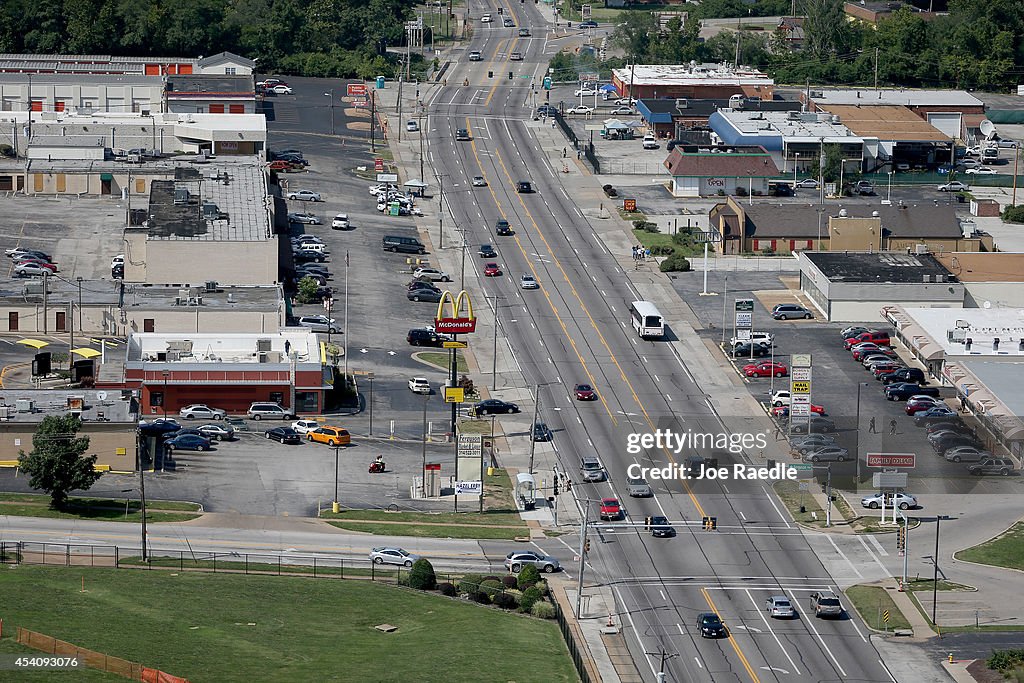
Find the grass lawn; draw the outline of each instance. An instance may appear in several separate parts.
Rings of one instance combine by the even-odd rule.
[[[540,671],[547,682],[578,680],[555,622],[530,619],[436,596],[366,582],[213,574],[20,566],[3,572],[5,627],[23,626],[86,647],[142,663],[198,683],[244,681],[423,681],[470,682],[523,680],[523,672]],[[399,628],[388,635],[372,628],[386,622]],[[86,592],[79,592],[84,576]],[[500,653],[490,648],[500,642]]]
[[[127,679],[117,675],[83,667],[78,669],[63,671],[52,670],[44,671],[21,671],[17,673],[11,673],[3,680],[12,680],[18,683],[104,683],[123,682]],[[35,657],[43,655],[40,651],[20,645],[15,641],[14,637],[5,637],[0,640],[0,656],[12,655],[17,656]]]
[[[355,510],[343,511],[337,514],[326,510],[321,512],[321,517],[338,528],[382,535],[425,537],[509,540],[529,535],[528,529],[516,513],[506,512],[425,513],[407,512],[389,512],[378,510]],[[511,506],[511,497],[506,491],[508,485],[502,486],[498,475],[493,475],[485,480],[488,487],[495,486],[493,493],[485,493],[485,504],[493,508],[497,506]],[[477,502],[465,502],[459,509],[477,510]],[[502,508],[515,510],[514,506]],[[493,495],[494,501],[487,500]]]
[[[458,423],[458,429],[460,433],[469,434],[478,434],[491,435],[491,424],[490,415],[485,418],[471,419],[461,419]],[[502,432],[496,424],[495,432],[499,434]]]
[[[795,521],[812,526],[824,526],[825,515],[824,511],[814,498],[810,491],[800,492],[798,482],[790,481],[779,481],[773,487],[780,499],[793,517]],[[806,512],[800,513],[800,508],[803,503]],[[812,513],[816,513],[817,519],[813,517]]]
[[[849,587],[845,592],[848,598],[867,625],[878,630],[907,629],[911,628],[910,624],[902,613],[895,605],[886,589],[876,586],[867,586],[862,585]],[[882,613],[887,609],[889,613],[889,620],[888,625],[882,620]]]
[[[70,497],[67,509],[63,512],[49,508],[50,496],[35,494],[16,494],[6,493],[0,495],[0,514],[6,515],[64,519],[96,519],[107,521],[140,523],[141,519],[141,503],[137,500],[128,500],[126,513],[126,500]],[[176,501],[161,501],[149,500],[147,504],[147,522],[187,521],[201,516],[199,504]]]
[[[911,591],[924,591],[931,592],[933,583],[932,579],[916,578],[918,579],[909,579],[905,587]],[[975,587],[940,579],[937,586],[937,591],[974,591]]]
[[[449,354],[446,350],[441,352],[423,352],[415,353],[414,357],[421,361],[446,370],[450,368]],[[462,373],[468,372],[468,365],[462,352],[458,350],[456,359],[457,372]]]
[[[973,547],[956,553],[955,557],[961,560],[1015,569],[1024,570],[1024,523],[1018,522],[997,537]]]
[[[704,243],[699,244],[691,239],[686,239],[681,243],[677,243],[673,241],[673,236],[666,233],[652,233],[647,231],[634,228],[632,232],[636,240],[654,251],[656,247],[668,246],[674,249],[676,253],[680,253],[685,256],[690,257],[703,254]],[[715,245],[709,243],[709,254],[714,253]]]

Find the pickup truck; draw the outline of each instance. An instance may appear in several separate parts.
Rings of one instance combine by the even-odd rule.
[[[843,612],[842,606],[837,596],[830,591],[819,591],[811,593],[811,608],[817,618],[829,617],[840,618]]]

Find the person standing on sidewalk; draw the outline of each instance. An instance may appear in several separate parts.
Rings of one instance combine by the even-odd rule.
[[[872,416],[869,423],[869,433],[873,434],[877,434],[876,425],[876,417]]]

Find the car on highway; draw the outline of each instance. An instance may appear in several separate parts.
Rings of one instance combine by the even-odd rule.
[[[581,456],[581,474],[584,482],[601,482],[605,480],[606,476],[606,472],[600,460],[595,456]]]
[[[192,434],[181,434],[168,439],[164,444],[164,448],[170,450],[208,451],[211,447],[211,441],[207,438]]]
[[[291,427],[277,427],[264,431],[265,438],[276,441],[283,444],[288,444],[297,445],[302,443],[301,435],[297,431]]]
[[[549,442],[553,440],[553,433],[546,423],[542,422],[535,422],[531,434],[531,440],[538,442]]]
[[[613,497],[601,498],[600,504],[599,515],[601,520],[612,521],[618,520],[625,516],[618,499]]]
[[[320,193],[305,189],[301,189],[303,190],[291,191],[286,194],[287,199],[292,200],[318,202],[322,202],[323,200]]]
[[[487,399],[474,404],[473,411],[476,416],[492,414],[511,414],[520,412],[520,408],[517,404],[496,399]]]
[[[766,599],[765,608],[770,617],[775,618],[794,618],[797,616],[794,608],[788,597],[784,596],[771,596]]]
[[[521,181],[516,182],[516,193],[526,194],[533,193],[533,187],[531,181]]]
[[[803,306],[798,304],[782,303],[774,305],[771,314],[774,320],[785,320],[801,318],[804,319],[811,319],[814,317],[812,312]]]
[[[653,491],[645,478],[641,477],[627,477],[627,494],[631,497],[649,497],[653,496]]]
[[[416,302],[439,303],[443,297],[443,293],[439,290],[435,289],[420,288],[412,289],[407,292],[407,300]]]
[[[594,401],[598,400],[598,395],[591,385],[585,383],[575,384],[574,391],[574,396],[577,401]]]
[[[470,141],[471,137],[468,129],[463,128],[459,128],[456,132],[456,141]]]
[[[483,274],[487,277],[496,277],[502,275],[502,271],[498,263],[494,262],[486,262],[484,268]]]
[[[509,61],[522,61],[523,57],[522,52],[514,51],[509,54]]]
[[[588,21],[583,21],[578,24],[579,28],[598,28],[598,22],[591,20],[586,20]]]
[[[968,168],[965,171],[966,174],[973,175],[994,175],[998,173],[995,169],[985,166],[976,166],[978,167]]]
[[[312,214],[305,212],[289,212],[287,215],[289,221],[295,223],[315,225],[320,225],[321,222],[320,218]]]
[[[482,61],[482,55],[480,51],[473,50],[475,51],[470,51],[468,59],[471,61]]]
[[[788,368],[784,363],[769,361],[763,361],[758,363],[745,365],[742,369],[743,373],[748,377],[783,377],[788,376]]]
[[[478,252],[479,258],[496,258],[497,256],[496,251],[491,244],[485,244],[480,245]]]
[[[351,436],[348,430],[334,426],[325,425],[309,432],[305,436],[308,441],[318,443],[323,443],[331,447],[337,446],[350,445],[351,441]]]
[[[406,124],[406,128],[407,132],[419,132],[419,125],[417,121],[413,120],[409,120]]]
[[[431,394],[432,390],[429,381],[423,377],[413,377],[408,380],[408,388],[414,393],[426,395]]]
[[[538,570],[548,573],[552,573],[560,569],[560,563],[556,558],[533,551],[516,551],[507,553],[504,564],[507,571],[514,573],[518,573],[525,565],[534,565]]]
[[[502,22],[504,27],[515,27],[515,23],[511,18],[507,17],[505,17]]]
[[[834,618],[841,618],[843,611],[841,603],[837,596],[832,591],[816,591],[811,593],[810,599],[811,609],[817,618],[831,617]]]
[[[969,186],[966,184],[959,181],[951,181],[937,186],[937,190],[941,192],[964,192],[969,190]]]
[[[884,503],[886,508],[891,508],[895,506],[902,510],[918,507],[918,501],[914,495],[904,492],[887,493],[880,492],[876,492],[869,495],[862,497],[861,502],[862,507],[873,509],[879,509]]]
[[[539,289],[539,284],[536,280],[532,275],[525,274],[520,277],[520,288],[526,290]]]
[[[337,333],[341,331],[337,324],[336,320],[323,315],[316,315],[312,316],[304,316],[299,318],[298,325],[309,329],[315,332],[322,332]]]
[[[885,398],[890,401],[895,401],[906,400],[913,396],[922,395],[938,397],[941,391],[936,387],[922,387],[915,383],[908,383],[893,383],[885,386]]]
[[[434,282],[451,282],[451,275],[436,268],[428,267],[420,267],[413,271],[413,279],[426,278]]]
[[[649,527],[652,537],[667,538],[672,537],[676,535],[676,531],[674,527],[670,525],[668,518],[660,515],[651,516]]]
[[[529,37],[531,36],[531,32],[529,28],[525,27],[518,29],[518,36],[521,37]]]
[[[291,426],[296,432],[303,435],[320,427],[321,423],[315,420],[300,419],[293,422]]]
[[[473,187],[487,187],[488,185],[486,179],[482,176],[474,176],[471,182]]]
[[[648,150],[659,149],[659,144],[656,137],[652,134],[648,134],[643,137],[642,141],[642,145],[643,149]]]
[[[495,226],[495,231],[497,235],[502,236],[508,236],[514,234],[512,230],[508,221],[504,219],[497,219]]]
[[[198,428],[199,434],[214,441],[229,441],[235,439],[235,429],[231,425],[210,423],[202,425]]]
[[[347,230],[351,228],[350,220],[347,214],[343,213],[339,213],[332,219],[331,228],[338,230]]]
[[[410,553],[399,547],[374,547],[369,554],[369,559],[375,564],[390,564],[408,567],[411,567],[421,556]]]
[[[493,20],[492,15],[488,14],[483,14],[480,19],[481,23],[491,23]]]
[[[1011,459],[1005,458],[986,458],[967,466],[967,470],[970,474],[978,476],[985,475],[990,475],[1009,476],[1014,470],[1014,463]]]
[[[702,638],[719,638],[728,636],[728,632],[724,624],[716,613],[712,612],[704,612],[697,615],[697,628]]]
[[[799,423],[791,424],[790,431],[795,434],[814,433],[827,433],[836,431],[836,426],[834,421],[820,415],[812,415],[807,424]]]
[[[916,415],[917,413],[925,411],[937,406],[945,406],[945,404],[940,398],[918,394],[907,399],[904,411],[907,415]]]
[[[822,446],[804,454],[801,459],[805,462],[812,462],[812,463],[833,461],[838,462],[843,462],[849,457],[849,453],[847,449],[836,446]]]
[[[594,112],[594,108],[584,105],[579,105],[571,107],[565,109],[565,114],[579,114],[586,115],[590,114]]]
[[[967,462],[978,462],[982,460],[996,457],[992,453],[978,446],[960,446],[947,449],[943,455],[946,460],[954,463]]]
[[[209,407],[203,404],[193,404],[183,407],[179,412],[179,416],[186,419],[221,420],[226,416],[226,411]]]

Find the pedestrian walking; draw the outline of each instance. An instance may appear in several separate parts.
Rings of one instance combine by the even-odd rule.
[[[636,245],[632,246],[632,257],[634,261],[636,261],[638,257],[638,253]]]
[[[645,258],[649,259],[651,256],[651,252],[650,248],[646,248],[644,252],[644,254]]]
[[[869,424],[869,433],[873,434],[877,433],[876,426],[876,419],[875,417],[871,417]]]
[[[566,158],[567,156],[567,148],[565,147],[563,147],[563,158]]]
[[[897,421],[895,418],[890,421],[890,435],[896,435],[897,431]]]
[[[578,150],[577,155],[578,160],[580,160],[582,157],[582,150]]]

